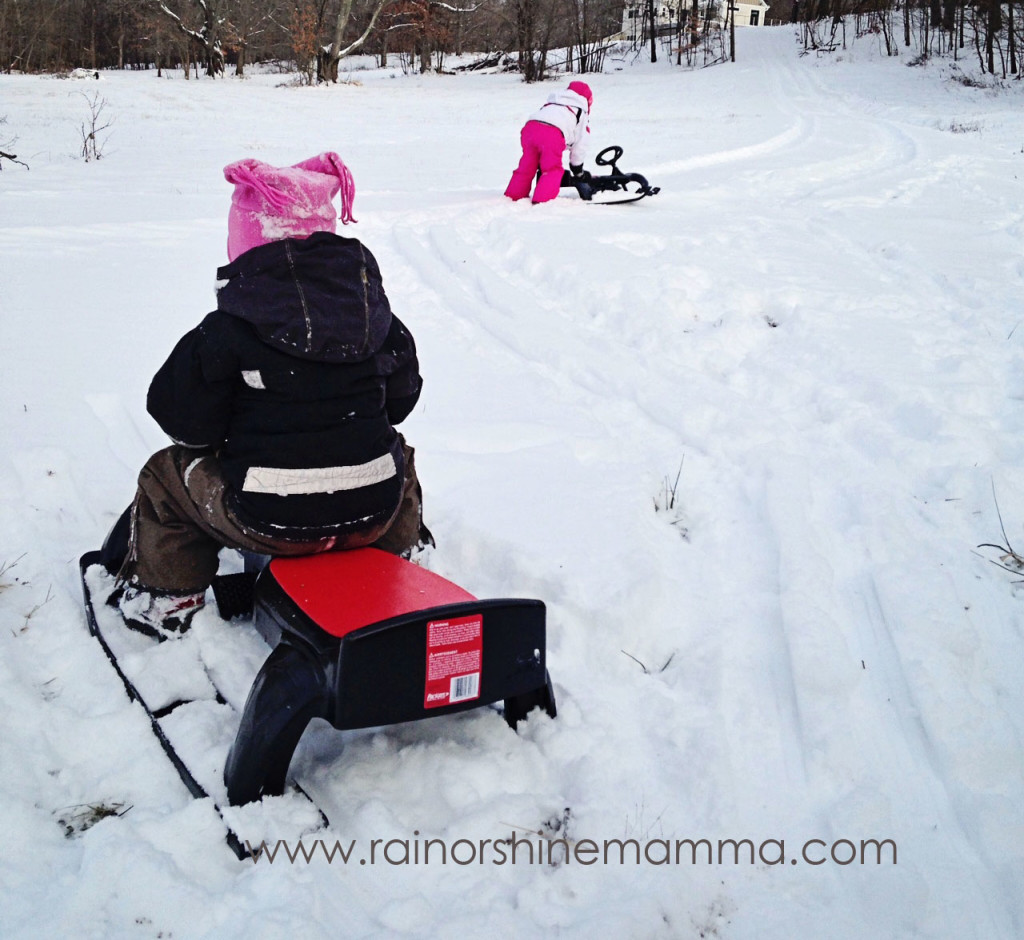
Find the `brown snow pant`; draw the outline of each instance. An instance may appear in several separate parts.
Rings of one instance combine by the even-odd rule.
[[[397,555],[409,551],[430,534],[422,527],[421,492],[415,469],[413,449],[402,440],[406,469],[402,502],[392,520],[361,531],[310,541],[298,541],[267,537],[240,524],[225,502],[229,491],[215,455],[175,445],[153,454],[140,472],[137,491],[132,507],[128,554],[118,576],[119,580],[137,579],[141,584],[164,592],[183,595],[204,592],[218,571],[220,549],[226,547],[266,555],[303,555],[372,545]]]

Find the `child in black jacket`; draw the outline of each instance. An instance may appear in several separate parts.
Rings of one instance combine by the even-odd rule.
[[[420,490],[411,449],[394,429],[414,408],[422,386],[412,334],[391,311],[374,257],[358,240],[336,236],[333,197],[341,191],[342,221],[350,223],[354,189],[349,171],[335,153],[325,153],[292,167],[277,168],[249,159],[225,167],[225,177],[236,186],[229,220],[228,265],[218,270],[217,309],[180,340],[151,383],[147,409],[176,444],[153,455],[143,468],[132,507],[128,552],[118,575],[123,587],[118,603],[127,623],[144,632],[166,637],[186,630],[217,570],[219,549],[229,547],[269,555],[292,555],[372,545],[403,555],[430,537],[421,520]]]

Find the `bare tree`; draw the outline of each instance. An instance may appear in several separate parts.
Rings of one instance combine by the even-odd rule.
[[[464,38],[463,19],[476,11],[480,7],[458,7],[440,0],[402,0],[387,7],[383,15],[383,34],[391,51],[399,52],[411,63],[418,62],[419,71],[425,73],[432,69],[443,70],[444,55],[449,52],[459,53]]]
[[[235,75],[242,76],[252,50],[266,50],[267,46],[274,44],[265,42],[268,36],[276,37],[284,34],[285,30],[279,25],[284,13],[284,2],[280,0],[234,0],[228,12],[230,17],[225,25],[225,50],[235,55]]]
[[[295,65],[302,81],[306,84],[312,84],[316,79],[318,63],[318,56],[322,50],[319,35],[317,12],[313,4],[297,4],[292,11],[287,28]]]
[[[557,17],[558,4],[557,0],[511,0],[510,6],[515,33],[519,67],[526,82],[540,81],[544,78],[547,67],[547,56],[551,46],[551,42]]]
[[[369,17],[364,29],[358,37],[346,43],[345,34],[353,15],[354,0],[341,0],[334,19],[330,46],[323,54],[320,75],[322,81],[338,82],[338,64],[343,57],[350,54],[363,45],[372,33],[381,12],[390,0],[372,0],[369,10]]]
[[[38,69],[62,68],[65,64],[55,52],[53,41],[62,19],[67,16],[66,4],[52,0],[41,0],[38,4],[28,5],[12,0],[4,0],[0,9],[0,47],[3,57],[0,64],[5,72],[17,70],[28,72]]]
[[[225,59],[223,45],[223,31],[226,19],[223,10],[226,5],[224,0],[162,0],[150,0],[160,12],[174,23],[180,32],[201,50],[206,74],[213,78],[224,73]],[[179,8],[173,9],[172,4]]]
[[[618,20],[621,10],[621,4],[607,0],[566,0],[571,26],[571,47],[574,53],[574,62],[567,63],[569,69],[583,73],[600,71],[603,65],[604,51],[604,38],[617,31],[619,24]]]
[[[82,123],[80,130],[82,141],[81,156],[87,162],[95,161],[102,158],[105,140],[100,140],[99,135],[111,126],[113,119],[104,119],[103,114],[107,106],[107,101],[96,92],[91,95],[81,92],[89,107],[89,116],[87,121]]]

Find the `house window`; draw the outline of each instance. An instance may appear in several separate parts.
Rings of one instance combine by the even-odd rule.
[[[749,25],[754,26],[758,25],[759,21],[759,10],[752,10],[749,15]]]

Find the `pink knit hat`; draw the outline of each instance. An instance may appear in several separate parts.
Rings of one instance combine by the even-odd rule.
[[[336,214],[332,198],[341,190],[341,218],[343,223],[353,222],[354,184],[351,173],[336,153],[326,152],[290,167],[278,168],[250,158],[237,161],[224,168],[225,179],[235,185],[228,221],[228,257],[231,262],[253,247],[289,237],[302,239],[318,231],[336,232]]]
[[[593,99],[592,91],[588,84],[581,81],[574,81],[568,84],[568,89],[577,93],[586,99],[588,106],[588,110],[592,107]]]

